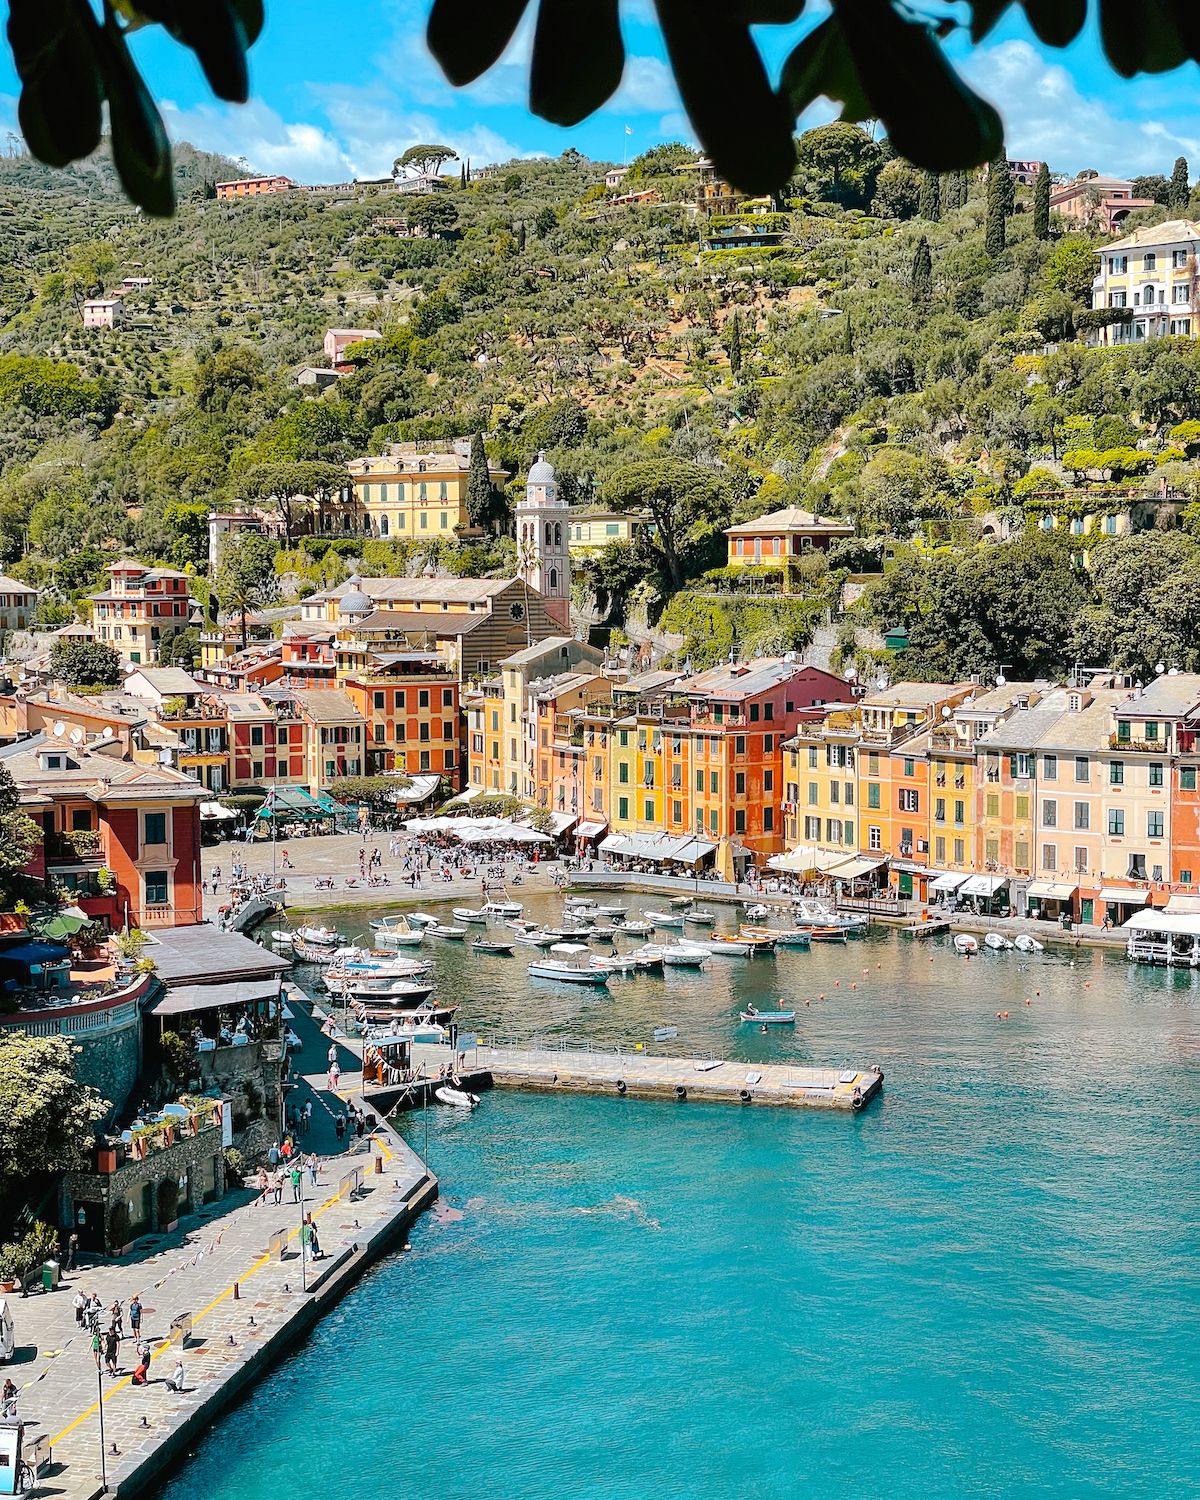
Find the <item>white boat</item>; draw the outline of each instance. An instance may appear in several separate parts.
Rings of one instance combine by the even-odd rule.
[[[990,932],[985,935],[984,941],[987,948],[994,951],[1005,951],[1012,950],[1014,946],[1013,942],[998,932]]]
[[[590,941],[613,942],[620,933],[620,928],[610,925],[591,927],[579,935],[586,938]]]
[[[622,921],[627,915],[627,910],[623,906],[613,905],[598,905],[596,908],[596,915],[605,917],[615,921]]]
[[[487,914],[484,910],[459,907],[453,907],[452,914],[457,921],[473,924],[484,924],[487,920]]]
[[[661,954],[664,964],[669,967],[676,967],[700,969],[710,955],[706,947],[680,942],[662,945]]]
[[[573,942],[578,941],[586,941],[590,935],[590,929],[580,926],[547,927],[541,930],[557,940]]]
[[[438,925],[438,918],[424,912],[413,912],[407,914],[407,919],[410,925],[416,925],[426,929],[431,926]]]
[[[978,942],[973,935],[966,933],[957,933],[952,940],[956,952],[963,955],[971,955],[978,952]]]
[[[584,897],[566,896],[564,900],[564,910],[573,914],[582,912],[592,914],[598,914],[599,910],[596,903],[592,898]]]
[[[453,941],[462,941],[466,936],[466,927],[444,924],[436,922],[425,927],[425,934],[430,937]]]
[[[297,937],[293,937],[291,945],[294,958],[300,962],[318,965],[326,965],[335,961],[335,950],[330,947],[305,943]]]
[[[766,919],[769,914],[768,908],[764,905],[757,903],[746,904],[744,909],[746,917],[752,921],[760,921]]]
[[[434,1096],[439,1102],[454,1107],[467,1110],[474,1110],[480,1103],[478,1096],[466,1090],[445,1085],[434,1090]]]
[[[507,900],[493,900],[485,901],[483,909],[489,916],[498,917],[519,917],[524,909],[521,903]]]
[[[817,927],[821,928],[838,927],[845,929],[847,933],[853,934],[865,931],[868,925],[868,918],[861,914],[837,911],[822,903],[806,899],[800,899],[795,904],[794,924],[798,927]]]
[[[1021,933],[1014,940],[1013,946],[1018,950],[1025,953],[1039,953],[1045,951],[1044,944],[1029,934]]]
[[[382,947],[389,948],[420,945],[423,939],[423,930],[419,925],[415,927],[410,925],[405,917],[398,916],[372,920],[370,924],[375,942]]]
[[[340,934],[334,929],[326,927],[306,925],[297,928],[294,936],[306,945],[335,948],[341,941]]]
[[[661,973],[663,968],[663,959],[660,951],[648,945],[625,954],[597,955],[590,959],[592,967],[622,974],[641,972]]]
[[[752,1023],[764,1026],[789,1026],[795,1024],[796,1014],[794,1010],[759,1011],[751,1005],[747,1010],[740,1012],[740,1020],[744,1023]]]
[[[537,948],[548,948],[558,940],[553,934],[535,928],[514,933],[514,944]]]
[[[561,956],[557,958],[539,958],[529,965],[528,972],[531,978],[550,980],[568,983],[607,986],[609,971],[592,966],[587,948],[581,944],[555,943],[550,952]]]
[[[641,919],[627,920],[621,924],[621,933],[633,936],[647,936],[653,933],[654,929],[652,922]]]
[[[416,985],[394,980],[390,985],[373,988],[368,985],[350,983],[339,993],[342,999],[353,1005],[361,1005],[370,1008],[410,1010],[428,1001],[433,994],[433,985]]]
[[[700,926],[712,927],[716,921],[715,914],[706,910],[688,910],[684,915],[684,922]]]
[[[656,928],[683,928],[685,920],[683,911],[674,911],[666,912],[654,910],[645,910],[643,916]]]
[[[495,955],[499,956],[510,955],[513,951],[513,942],[501,939],[477,938],[468,945],[472,950],[486,955]]]

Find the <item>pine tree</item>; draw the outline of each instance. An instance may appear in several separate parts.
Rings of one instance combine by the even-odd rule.
[[[742,364],[742,354],[740,324],[740,315],[735,311],[730,322],[727,349],[731,373],[734,379],[738,378]]]
[[[999,258],[1006,245],[1006,205],[1012,187],[1003,155],[990,165],[987,182],[987,207],[985,231],[985,247],[991,258]]]
[[[918,213],[920,217],[932,222],[940,219],[939,181],[936,173],[926,171],[922,177],[919,194]]]
[[[524,221],[520,221],[516,228],[516,235],[517,247],[519,252],[525,252],[527,241],[527,235],[526,226]]]
[[[1050,176],[1047,164],[1042,162],[1035,180],[1033,206],[1033,233],[1038,240],[1045,241],[1049,239],[1050,231]]]
[[[925,236],[921,236],[915,248],[911,272],[910,286],[912,303],[915,308],[923,308],[928,306],[932,300],[932,259],[928,241]]]
[[[477,431],[472,437],[466,495],[466,506],[469,520],[472,526],[485,526],[490,516],[493,494],[487,458],[481,433]]]
[[[1190,195],[1188,162],[1185,157],[1179,156],[1175,161],[1169,185],[1167,205],[1171,210],[1183,210],[1186,206]]]

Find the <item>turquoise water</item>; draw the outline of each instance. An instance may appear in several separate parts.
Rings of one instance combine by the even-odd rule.
[[[680,1027],[679,1047],[714,1047],[729,1055],[882,1064],[886,1094],[860,1116],[492,1094],[472,1117],[430,1111],[429,1150],[444,1202],[413,1231],[412,1253],[384,1262],[222,1426],[166,1489],[172,1500],[272,1500],[305,1489],[421,1497],[489,1492],[498,1497],[797,1496],[829,1484],[901,1495],[1139,1495],[1200,1486],[1200,1196],[1195,1168],[1200,1097],[1200,985],[1189,976],[1128,969],[1123,959],[1089,952],[959,959],[945,946],[880,935],[857,944],[719,966],[697,979],[636,980],[601,1000],[545,988],[532,997],[520,962],[473,963],[458,949],[439,951],[440,988],[461,998],[464,1022],[482,1030],[635,1039],[666,1019]],[[732,1019],[740,1000],[784,993],[802,1007],[795,1037],[764,1037]],[[425,1122],[414,1116],[405,1129],[420,1150]]]

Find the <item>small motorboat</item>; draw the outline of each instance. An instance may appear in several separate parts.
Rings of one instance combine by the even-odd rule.
[[[484,910],[461,907],[454,907],[451,912],[457,921],[473,924],[484,924],[487,920],[487,914]]]
[[[614,925],[592,926],[580,933],[579,937],[586,937],[588,941],[613,942],[620,934],[619,929]]]
[[[586,945],[555,942],[550,951],[559,958],[539,958],[528,966],[529,977],[568,983],[607,986],[609,970],[593,966]]]
[[[1013,945],[1015,949],[1024,953],[1039,953],[1045,951],[1044,944],[1029,934],[1021,933],[1014,940]]]
[[[341,942],[340,934],[334,929],[327,927],[307,925],[296,928],[295,937],[305,944],[311,946],[334,948]]]
[[[714,913],[700,909],[694,909],[684,913],[684,922],[698,926],[712,927],[715,923],[716,918]]]
[[[532,929],[514,933],[513,943],[538,948],[547,948],[559,940],[553,934],[536,929]]]
[[[573,916],[581,914],[593,915],[598,914],[599,910],[593,898],[585,897],[566,896],[564,900],[564,910]]]
[[[808,946],[811,941],[811,929],[792,929],[786,930],[755,926],[741,926],[740,935],[756,939],[767,938],[777,945],[792,946]]]
[[[502,917],[509,918],[522,916],[523,907],[521,903],[507,900],[493,900],[485,901],[482,909],[490,917]]]
[[[383,947],[389,948],[405,946],[419,946],[423,939],[423,929],[420,925],[414,926],[410,925],[405,917],[399,916],[372,920],[370,926],[376,943]]]
[[[434,1002],[423,1003],[415,1007],[380,1001],[357,1001],[352,1008],[354,1016],[364,1032],[374,1029],[388,1029],[410,1024],[448,1024],[457,1010],[457,1006]]]
[[[282,945],[291,946],[295,935],[290,930],[284,929],[276,929],[271,932],[270,937],[273,942]]]
[[[434,1096],[439,1102],[459,1109],[472,1110],[478,1107],[480,1101],[478,1096],[464,1089],[448,1085],[444,1085],[434,1090]]]
[[[689,896],[680,896],[669,898],[668,905],[673,908],[681,909],[691,907],[694,903],[693,897]]]
[[[424,928],[438,924],[438,918],[424,912],[413,912],[407,914],[407,920],[410,925],[415,925]]]
[[[814,926],[808,929],[810,942],[831,942],[846,943],[848,939],[848,930],[841,926],[823,927]]]
[[[978,941],[974,936],[968,933],[957,933],[953,939],[953,948],[961,955],[968,956],[978,952]]]
[[[477,938],[468,945],[472,950],[486,955],[512,955],[514,943],[500,939]]]
[[[760,953],[772,953],[774,948],[774,939],[766,936],[753,936],[743,932],[732,936],[715,934],[709,937],[703,945],[711,954],[748,957]]]
[[[710,955],[707,948],[680,942],[662,945],[660,951],[664,966],[700,969]]]
[[[579,941],[586,941],[590,935],[589,929],[578,926],[548,927],[541,930],[552,937],[556,940],[572,942]]]
[[[768,908],[764,905],[758,903],[746,904],[744,909],[746,917],[752,921],[760,921],[768,917],[769,913]]]
[[[462,941],[466,934],[466,927],[456,926],[435,922],[425,927],[424,931],[427,936],[452,941]]]
[[[598,905],[595,909],[597,915],[615,921],[623,921],[628,914],[626,908],[616,905]]]
[[[751,1004],[746,1010],[740,1012],[740,1020],[744,1023],[753,1023],[765,1026],[787,1026],[794,1025],[796,1018],[796,1011],[790,1010],[760,1011]]]
[[[1014,947],[1014,943],[1002,934],[995,932],[989,932],[984,939],[985,946],[992,951],[1011,951]]]
[[[320,965],[329,965],[335,960],[335,949],[331,947],[307,944],[295,936],[292,940],[292,950],[294,958],[299,962]]]
[[[625,920],[621,925],[622,934],[627,934],[631,936],[647,936],[653,933],[654,929],[652,922],[641,919]]]
[[[647,910],[643,913],[645,918],[655,928],[683,928],[685,920],[683,911],[673,911],[667,912],[652,910]]]
[[[594,956],[591,960],[592,965],[599,968],[606,968],[611,972],[626,974],[640,972],[659,973],[663,972],[663,960],[661,951],[650,944],[625,954],[613,954],[602,956]]]
[[[407,980],[379,980],[366,977],[344,979],[335,988],[330,987],[330,992],[344,999],[375,1002],[390,1001],[409,1006],[423,1002],[433,994],[433,984],[418,984]]]

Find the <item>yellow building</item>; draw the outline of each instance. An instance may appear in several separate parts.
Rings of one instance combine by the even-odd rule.
[[[1200,285],[1197,275],[1197,254],[1200,249],[1200,225],[1182,218],[1138,229],[1125,238],[1096,250],[1098,271],[1093,284],[1092,308],[1127,310],[1128,318],[1097,330],[1097,341],[1108,345],[1136,342],[1163,335],[1194,336],[1200,332]]]
[[[429,445],[403,443],[391,445],[384,454],[354,459],[347,465],[349,478],[346,490],[319,503],[316,528],[322,533],[423,541],[437,537],[450,538],[470,525],[466,503],[470,461],[470,440],[463,437],[431,450]],[[507,477],[502,469],[489,468],[494,486],[502,485]]]
[[[635,514],[599,511],[572,511],[568,520],[569,552],[576,554],[597,553],[613,543],[632,543],[649,524],[647,517]]]

